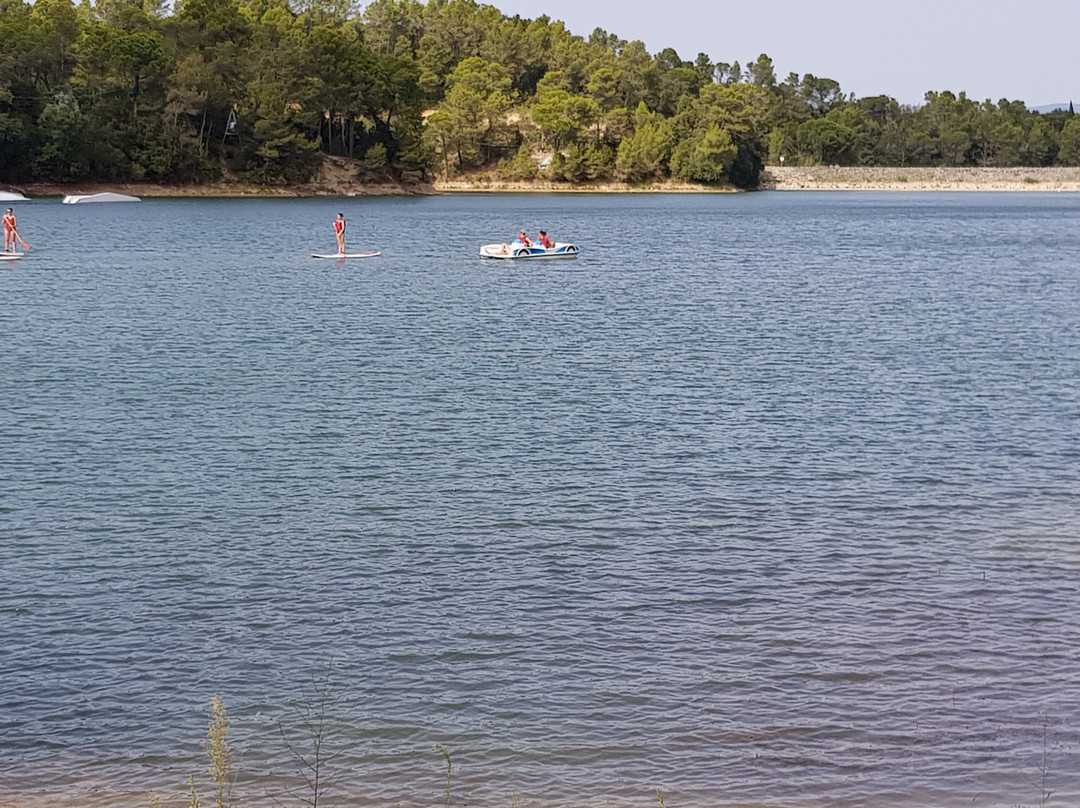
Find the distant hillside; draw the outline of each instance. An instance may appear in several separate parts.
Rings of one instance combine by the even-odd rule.
[[[1033,112],[1044,114],[1060,110],[1068,110],[1072,102],[1062,102],[1060,103],[1050,104],[1029,108]]]

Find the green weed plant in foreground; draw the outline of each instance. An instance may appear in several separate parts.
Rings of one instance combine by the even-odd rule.
[[[214,808],[224,808],[231,803],[232,767],[233,761],[232,750],[228,742],[229,720],[224,700],[217,696],[211,698],[207,738],[202,746],[209,759],[208,772],[214,785]],[[194,775],[188,776],[188,808],[201,808],[202,802],[196,789]],[[150,808],[161,808],[161,795],[152,795],[150,799]]]
[[[211,699],[210,716],[206,742],[204,748],[210,762],[208,770],[215,787],[215,808],[225,808],[227,790],[230,785],[229,776],[232,765],[232,750],[228,743],[229,719],[224,702],[220,697],[216,696]]]
[[[451,796],[451,761],[449,753],[442,744],[436,743],[433,747],[442,754],[445,760],[446,765],[445,788],[445,807],[449,808]]]

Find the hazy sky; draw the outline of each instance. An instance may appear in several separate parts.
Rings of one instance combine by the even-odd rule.
[[[627,40],[641,39],[652,54],[671,46],[686,61],[705,51],[713,61],[749,63],[764,51],[773,59],[778,79],[784,79],[790,71],[838,80],[843,91],[862,96],[888,94],[904,103],[919,104],[927,90],[965,91],[975,100],[1008,98],[1036,106],[1073,100],[1080,104],[1080,0],[769,0],[613,0],[486,0],[508,15],[534,18],[542,14],[564,21],[571,32],[585,37],[598,26]]]

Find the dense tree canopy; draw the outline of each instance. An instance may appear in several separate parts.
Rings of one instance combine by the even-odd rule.
[[[267,183],[301,181],[311,176],[323,153],[355,157],[374,169],[415,177],[493,168],[510,177],[546,176],[569,182],[612,178],[641,183],[665,178],[753,187],[765,161],[785,157],[788,165],[1080,165],[1080,126],[1070,110],[1039,115],[1018,101],[978,102],[948,91],[928,92],[923,106],[907,107],[886,96],[855,98],[829,78],[794,73],[779,81],[771,59],[763,54],[746,64],[715,62],[704,52],[687,62],[669,47],[652,56],[640,41],[627,42],[601,28],[582,38],[546,16],[531,20],[505,16],[493,6],[465,0],[375,0],[361,10],[348,0],[6,0],[0,0],[0,181],[145,180],[169,182],[243,175]]]

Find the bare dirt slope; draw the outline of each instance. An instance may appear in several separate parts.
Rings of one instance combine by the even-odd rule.
[[[165,185],[147,182],[105,182],[31,183],[13,188],[29,196],[54,196],[70,194],[85,194],[111,191],[144,197],[165,196],[171,197],[248,196],[267,197],[397,195],[433,193],[434,189],[430,185],[398,180],[389,171],[368,169],[359,161],[337,156],[323,156],[320,166],[309,182],[285,186],[256,184],[234,177],[226,179],[198,183]]]

